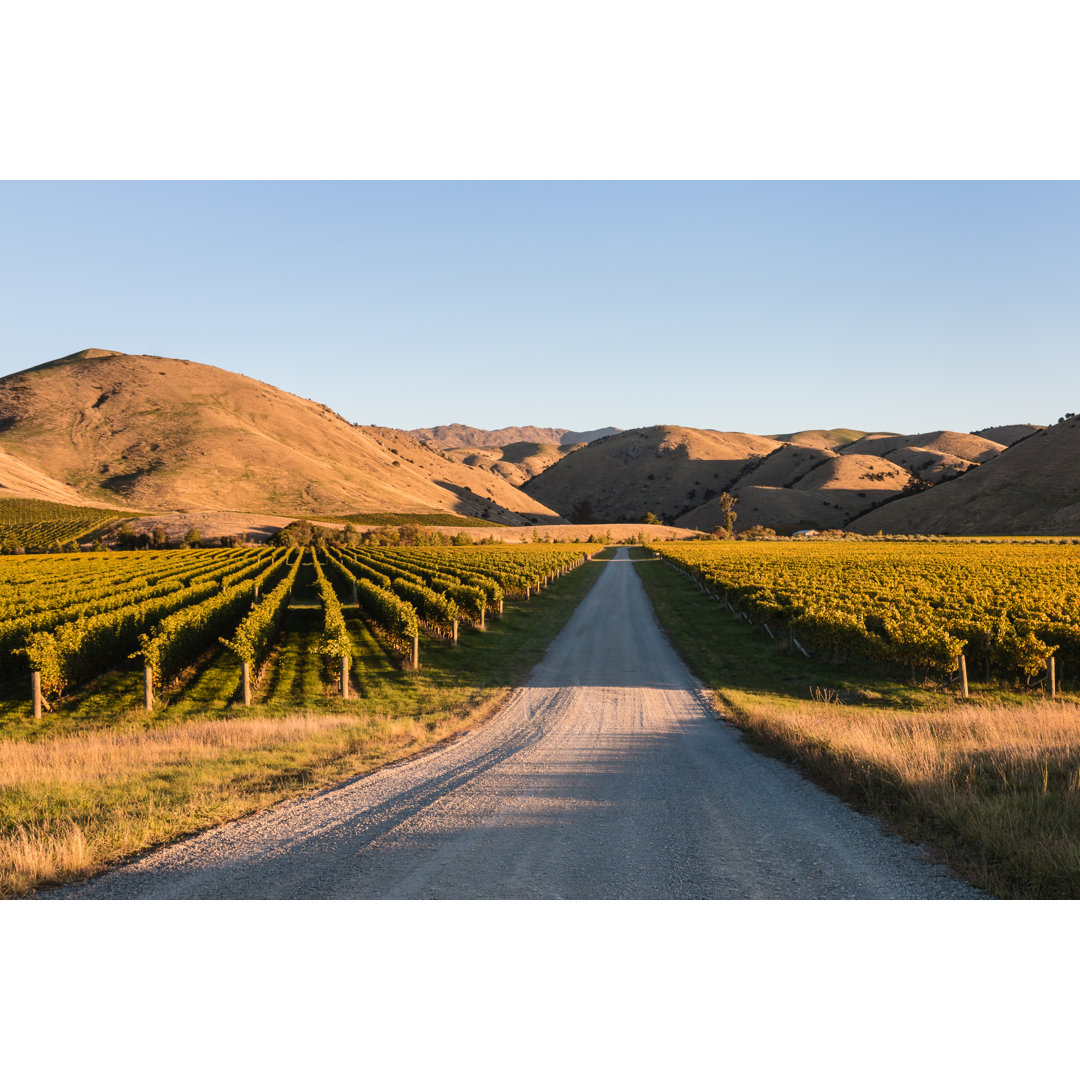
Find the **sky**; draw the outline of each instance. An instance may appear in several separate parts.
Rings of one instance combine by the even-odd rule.
[[[582,429],[673,424],[766,434],[833,426],[908,432],[1051,420],[1080,407],[1076,362],[1080,325],[1080,185],[1074,182],[8,182],[0,184],[0,363],[4,375],[88,347],[186,358],[239,372],[330,406],[353,422],[409,428],[456,422],[487,428],[524,424]]]

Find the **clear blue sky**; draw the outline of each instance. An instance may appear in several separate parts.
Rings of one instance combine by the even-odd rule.
[[[331,406],[351,421],[409,428],[457,421],[485,428],[528,423],[578,429],[663,423],[764,433],[833,425],[908,432],[1054,420],[1065,411],[1080,411],[1080,184],[1069,182],[748,183],[573,183],[5,182],[0,192],[0,375],[90,346],[187,358],[240,372]]]

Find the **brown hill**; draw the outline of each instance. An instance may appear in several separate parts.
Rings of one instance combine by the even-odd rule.
[[[6,451],[0,450],[0,497],[31,498],[72,505],[115,506],[115,501],[88,499],[73,487],[52,478]]]
[[[519,443],[563,445],[568,446],[590,442],[618,432],[622,429],[610,427],[580,432],[565,429],[525,426],[486,430],[459,424],[451,424],[419,429],[412,429],[408,433],[418,440],[438,449],[501,447]]]
[[[873,455],[840,454],[830,449],[775,441],[757,435],[666,426],[629,430],[582,448],[560,460],[526,483],[523,490],[572,519],[588,514],[600,521],[639,521],[650,512],[680,527],[710,531],[724,519],[717,498],[726,490],[739,499],[737,528],[760,524],[780,530],[839,527],[858,514],[895,496],[915,479],[909,471],[897,464]]]
[[[810,429],[802,431],[784,434],[775,434],[768,437],[778,441],[816,448],[836,450],[866,436],[867,432],[852,429],[837,428],[833,429]]]
[[[787,443],[780,446],[757,464],[753,464],[740,477],[738,483],[740,487],[749,485],[769,487],[790,487],[824,463],[836,458],[837,454],[832,450]]]
[[[1047,534],[1080,534],[1080,420],[1070,419],[1039,432],[1015,444],[990,461],[952,481],[885,505],[858,519],[850,528],[867,533],[951,534],[960,535]]]
[[[1006,425],[982,429],[972,434],[1009,446],[1044,429],[1042,425],[1020,424],[1016,425]]]
[[[851,515],[818,492],[766,486],[748,485],[740,487],[735,493],[737,499],[735,528],[739,530],[761,525],[785,534],[804,529],[828,529],[841,528]],[[724,515],[715,499],[678,518],[678,524],[683,527],[710,533],[724,521]]]
[[[363,512],[458,513],[506,523],[559,522],[559,516],[492,473],[451,462],[396,429],[354,426],[327,407],[241,375],[190,361],[96,350],[87,350],[0,379],[0,448],[20,466],[76,491],[81,498],[146,509],[228,510],[280,515]],[[0,483],[14,482],[19,470],[0,461]]]
[[[447,458],[475,468],[487,469],[515,486],[520,486],[549,467],[569,453],[587,444],[560,445],[522,442],[504,446],[451,448],[441,451]]]
[[[573,452],[525,484],[522,490],[566,516],[575,515],[586,501],[593,516],[600,521],[639,521],[649,511],[670,522],[735,484],[740,476],[782,446],[775,441],[754,435],[670,426],[658,426],[621,432]]]
[[[895,452],[912,448],[948,456],[977,464],[981,464],[995,457],[1005,449],[1005,445],[977,435],[950,431],[935,431],[913,435],[895,435],[875,434],[866,436],[844,447],[841,452],[845,454],[873,454],[885,456]]]
[[[793,457],[797,448],[788,446],[747,475],[732,491],[738,501],[736,527],[741,529],[761,524],[785,533],[808,528],[819,529],[840,528],[857,515],[896,496],[913,480],[911,473],[888,460],[871,455],[840,455],[826,451],[803,451],[819,455],[823,458],[799,475],[790,477],[783,485],[758,483],[774,458]],[[710,531],[722,522],[723,515],[716,499],[677,519],[678,526]]]

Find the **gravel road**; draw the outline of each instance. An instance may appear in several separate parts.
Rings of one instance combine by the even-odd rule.
[[[952,877],[918,849],[884,833],[874,819],[858,814],[782,763],[749,750],[735,729],[714,716],[705,693],[661,634],[631,560],[620,550],[531,675],[499,715],[477,730],[436,751],[166,848],[84,884],[42,895],[56,899],[311,898],[729,898],[977,899],[984,895]]]

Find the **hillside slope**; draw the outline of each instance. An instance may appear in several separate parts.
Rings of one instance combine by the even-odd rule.
[[[851,524],[853,530],[866,533],[936,533],[961,535],[1030,534],[1080,534],[1080,421],[1071,419],[1039,431],[1017,443],[998,456],[954,480],[878,508]]]
[[[562,445],[522,442],[508,444],[504,446],[448,448],[441,451],[446,458],[472,467],[491,471],[513,485],[520,486],[533,477],[544,471],[567,454],[587,444],[570,444]]]
[[[783,434],[774,434],[766,436],[777,441],[815,448],[836,450],[866,436],[868,432],[844,428],[832,429],[811,429]]]
[[[582,500],[590,504],[593,516],[602,521],[640,521],[648,511],[670,522],[733,485],[741,474],[781,447],[781,443],[755,435],[662,425],[625,431],[576,450],[525,484],[523,490],[568,517]]]
[[[503,447],[518,443],[547,444],[566,446],[589,442],[619,432],[620,428],[608,427],[586,431],[571,431],[567,429],[526,426],[508,427],[492,430],[485,430],[459,424],[451,424],[411,430],[406,433],[437,449]]]
[[[1044,429],[1044,425],[1018,424],[1016,425],[1004,425],[978,430],[972,434],[1009,446]]]
[[[842,454],[787,445],[744,476],[732,491],[738,500],[736,526],[741,529],[760,524],[787,533],[802,529],[841,528],[855,516],[898,495],[915,479],[908,470],[884,458],[867,454]],[[710,531],[723,522],[723,513],[716,499],[677,519],[678,526]],[[786,476],[773,462],[785,462],[791,466]]]
[[[396,429],[354,426],[326,407],[248,377],[190,361],[89,349],[0,379],[0,449],[22,465],[76,491],[81,498],[146,509],[228,510],[276,514],[377,512],[465,514],[511,524],[558,523],[560,517],[494,474],[452,462]]]

